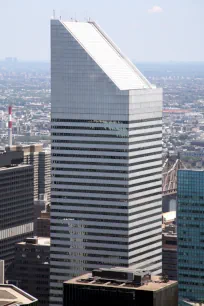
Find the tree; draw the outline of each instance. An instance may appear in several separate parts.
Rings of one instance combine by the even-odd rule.
[[[161,278],[161,280],[165,283],[167,283],[169,280],[169,278],[167,274],[163,274]]]

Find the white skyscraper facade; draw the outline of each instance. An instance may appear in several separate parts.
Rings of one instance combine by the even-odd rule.
[[[161,177],[162,155],[162,90],[152,86],[97,25],[93,22],[63,22],[59,20],[51,20],[51,62],[52,140],[51,244],[50,295],[50,304],[55,305],[62,304],[62,282],[72,277],[99,267],[121,266],[126,267],[133,265],[139,269],[147,269],[156,274],[162,273],[161,219],[162,207],[161,199],[162,181]]]

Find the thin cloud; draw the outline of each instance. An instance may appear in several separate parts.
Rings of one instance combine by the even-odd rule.
[[[163,9],[159,6],[153,6],[152,8],[148,10],[148,13],[152,14],[161,13],[163,12]]]

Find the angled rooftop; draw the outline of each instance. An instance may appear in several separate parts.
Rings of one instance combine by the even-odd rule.
[[[13,285],[5,285],[1,284],[0,287],[0,306],[12,305],[14,306],[25,305],[32,305],[30,304],[36,305],[36,304],[38,300],[24,291],[18,288]]]
[[[95,22],[64,22],[60,21],[62,24],[96,63],[113,82],[120,90],[145,89],[152,88],[152,85],[150,83],[142,74],[121,52],[117,47]]]

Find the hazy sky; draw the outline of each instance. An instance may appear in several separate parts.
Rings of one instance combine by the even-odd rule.
[[[10,56],[17,57],[22,60],[49,60],[50,56],[50,20],[54,8],[56,11],[56,16],[62,16],[62,19],[68,20],[72,17],[82,21],[89,17],[93,20],[97,21],[105,31],[119,46],[125,54],[135,61],[204,61],[204,0],[0,0],[0,59]]]

